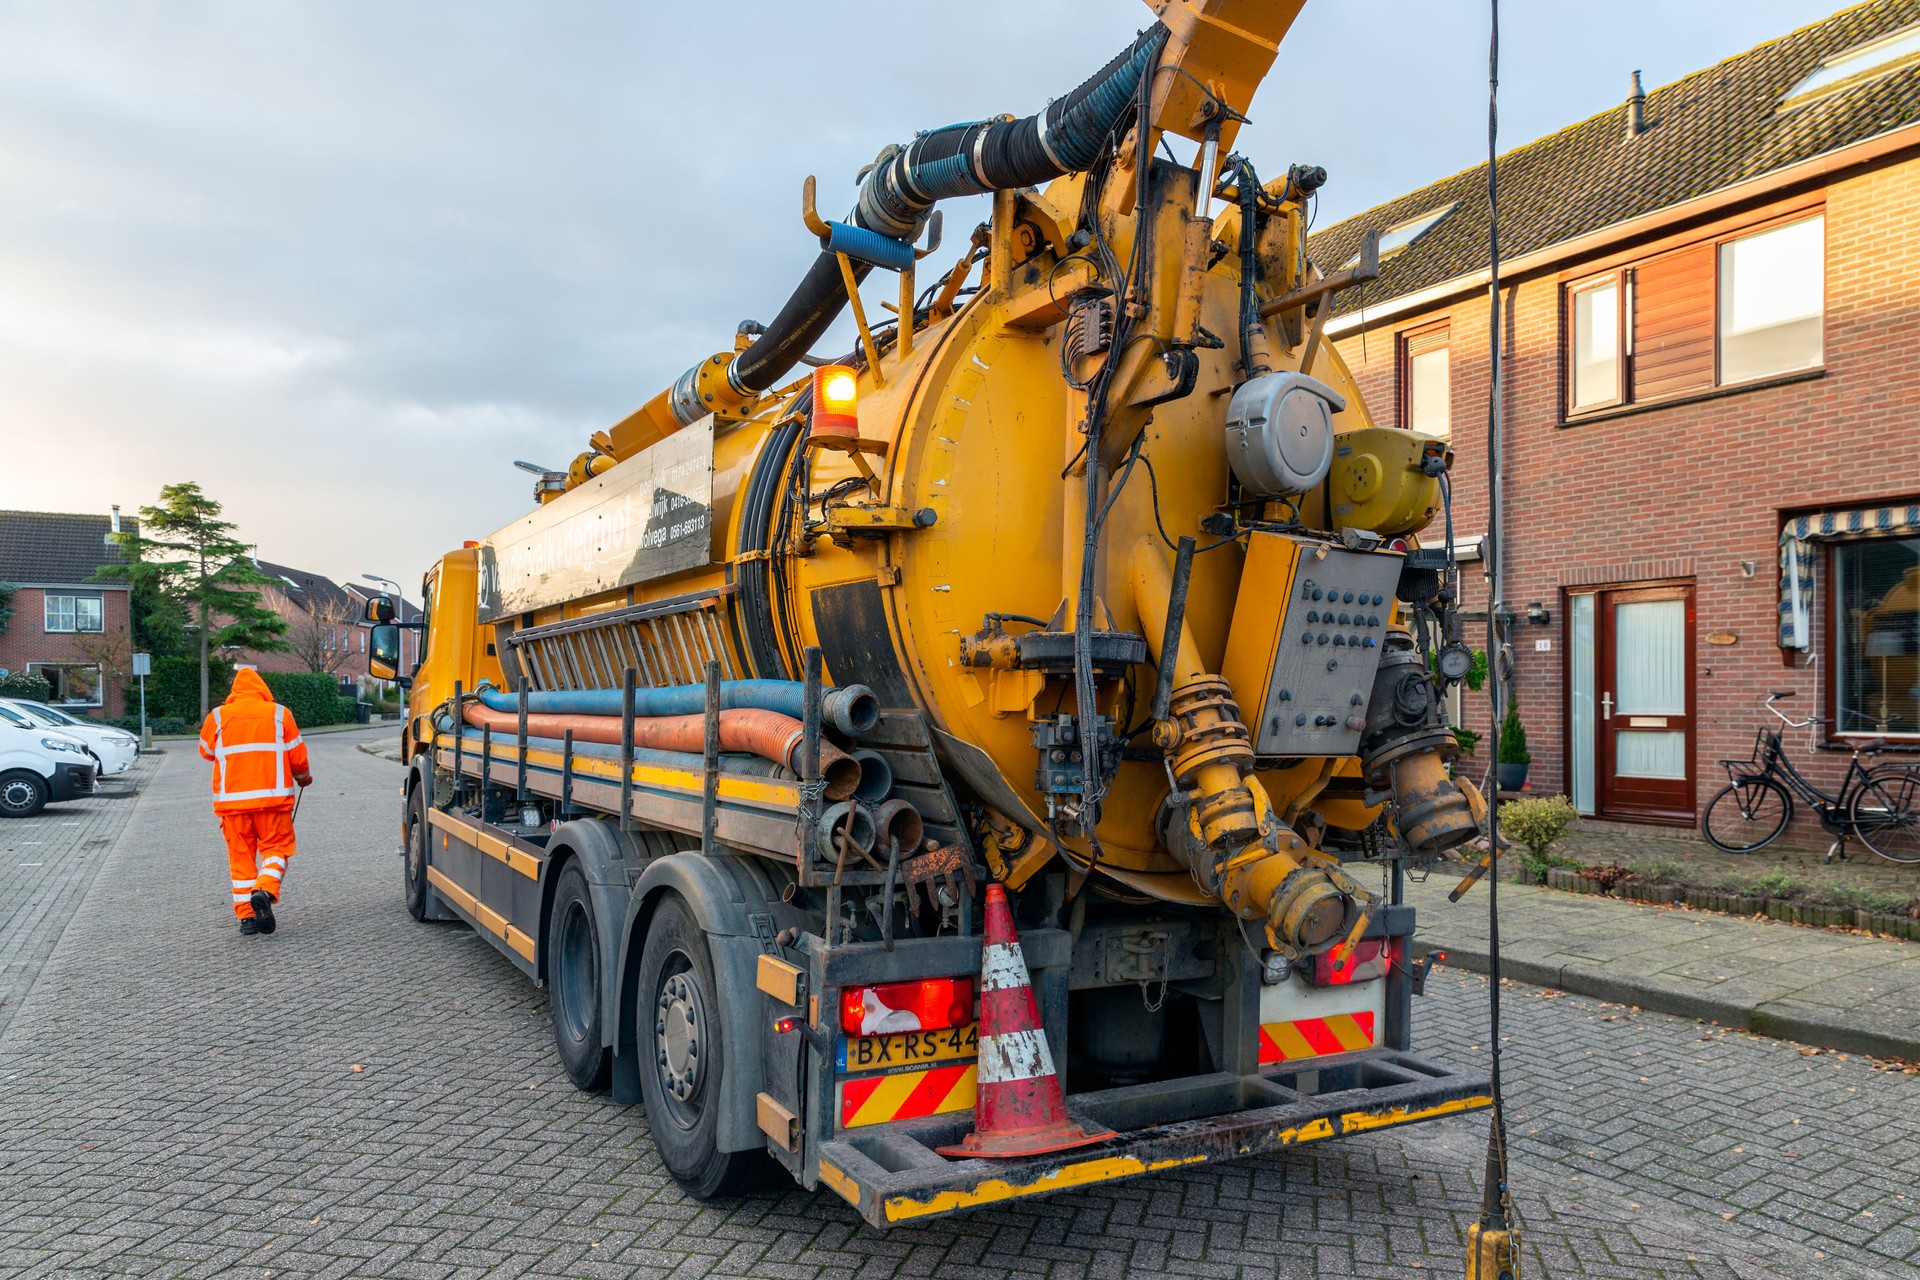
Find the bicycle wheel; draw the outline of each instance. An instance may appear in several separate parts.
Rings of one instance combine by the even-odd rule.
[[[1766,778],[1752,778],[1733,783],[1719,791],[1709,802],[1701,823],[1702,834],[1713,847],[1729,853],[1748,853],[1763,847],[1779,836],[1792,815],[1792,798],[1780,785]]]
[[[1849,805],[1849,819],[1860,840],[1877,855],[1889,861],[1904,864],[1920,863],[1920,770],[1907,766],[1890,766],[1871,771]]]

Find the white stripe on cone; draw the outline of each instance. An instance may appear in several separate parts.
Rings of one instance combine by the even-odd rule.
[[[982,1036],[979,1041],[977,1080],[980,1085],[1005,1084],[1052,1076],[1054,1069],[1044,1030],[1029,1029]]]
[[[1016,943],[991,943],[984,948],[982,980],[982,991],[993,991],[1025,988],[1031,986],[1020,945]]]

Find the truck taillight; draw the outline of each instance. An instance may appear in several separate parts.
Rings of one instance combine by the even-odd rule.
[[[854,369],[843,365],[828,365],[815,368],[812,375],[813,398],[810,417],[809,435],[857,437],[857,381]]]
[[[843,989],[841,996],[841,1026],[849,1036],[874,1036],[916,1031],[930,1031],[964,1026],[973,1021],[974,981],[970,978],[940,978]]]
[[[1343,963],[1336,963],[1335,956],[1341,949],[1317,955],[1313,958],[1312,984],[1317,987],[1343,985],[1374,980],[1385,975],[1388,961],[1388,942],[1384,938],[1357,942],[1345,957]]]

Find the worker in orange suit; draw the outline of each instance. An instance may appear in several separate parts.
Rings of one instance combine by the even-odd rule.
[[[242,935],[271,934],[277,928],[273,912],[295,843],[292,817],[297,789],[312,784],[307,750],[292,712],[276,703],[258,671],[244,668],[237,673],[229,697],[206,718],[200,734],[200,754],[213,763],[212,784],[213,809],[220,822],[229,856],[233,903]]]

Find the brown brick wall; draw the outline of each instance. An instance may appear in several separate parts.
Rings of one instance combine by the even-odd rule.
[[[73,594],[98,593],[102,598],[104,631],[97,636],[80,636],[70,633],[49,633],[44,630],[46,588],[20,586],[13,600],[14,614],[7,632],[0,635],[0,666],[12,670],[26,670],[31,662],[92,663],[79,644],[104,637],[127,636],[129,629],[129,592],[95,584],[72,587]],[[74,713],[104,718],[126,714],[125,681],[108,676],[105,680],[102,708],[74,708]],[[52,588],[53,594],[63,594],[61,588]]]
[[[1826,328],[1824,376],[1561,427],[1560,270],[1504,288],[1508,414],[1508,604],[1518,612],[1535,600],[1553,610],[1551,626],[1516,626],[1517,691],[1533,754],[1532,789],[1546,794],[1566,789],[1564,718],[1565,586],[1685,578],[1695,585],[1696,795],[1699,806],[1724,782],[1717,760],[1747,755],[1767,691],[1793,688],[1795,713],[1831,714],[1822,677],[1777,647],[1777,540],[1783,513],[1920,496],[1920,240],[1920,160],[1909,160],[1835,182],[1826,191]],[[1487,302],[1483,294],[1337,340],[1379,422],[1394,421],[1397,333],[1444,317],[1450,321],[1456,531],[1479,534],[1486,525]],[[1789,751],[1825,785],[1836,784],[1846,762],[1845,752],[1808,752],[1805,731],[1788,737]],[[1479,573],[1469,570],[1466,595],[1471,607],[1485,607]],[[1730,648],[1704,644],[1712,631],[1737,635]],[[1826,671],[1825,638],[1816,624],[1817,671]],[[1470,710],[1470,726],[1484,729],[1486,712]],[[1552,639],[1551,653],[1534,652],[1541,638]]]

